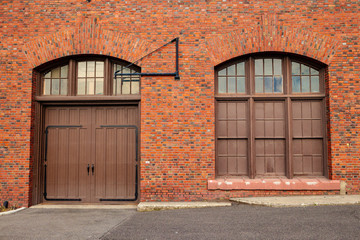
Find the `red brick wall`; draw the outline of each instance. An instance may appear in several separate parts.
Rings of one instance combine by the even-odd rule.
[[[329,65],[328,70],[329,105],[329,166],[331,179],[346,180],[348,193],[359,193],[360,143],[359,131],[360,121],[360,74],[359,45],[360,7],[358,1],[294,1],[290,4],[283,1],[232,1],[228,0],[164,1],[108,1],[92,0],[90,4],[84,0],[50,1],[0,1],[0,118],[0,201],[9,200],[14,204],[27,206],[30,200],[32,147],[31,143],[32,95],[32,69],[40,64],[64,56],[83,53],[110,55],[129,61],[133,61],[174,38],[180,36],[180,82],[170,77],[142,77],[141,124],[141,200],[194,200],[227,198],[231,194],[239,195],[293,194],[293,192],[244,192],[207,191],[207,179],[215,179],[214,98],[214,66],[222,62],[243,54],[264,51],[292,52],[314,58]],[[174,71],[173,46],[169,45],[140,62],[143,72]]]

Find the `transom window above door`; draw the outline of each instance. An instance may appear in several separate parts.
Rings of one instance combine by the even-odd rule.
[[[216,170],[217,176],[244,176],[252,178],[263,177],[321,176],[326,175],[326,157],[327,151],[326,116],[324,66],[301,58],[272,54],[255,55],[223,64],[217,67],[215,74],[216,122]]]
[[[217,77],[216,86],[216,93],[221,95],[226,94],[257,94],[261,95],[276,94],[296,94],[300,93],[311,94],[315,94],[324,92],[323,80],[321,75],[320,69],[294,59],[279,57],[272,58],[270,57],[264,57],[262,58],[249,58],[238,61],[234,63],[229,63],[219,68],[216,72]]]
[[[114,78],[114,72],[119,71],[122,73],[140,73],[140,68],[134,65],[127,67],[128,63],[108,58],[94,57],[90,57],[86,58],[82,57],[78,58],[69,59],[66,61],[62,61],[57,66],[49,68],[41,74],[41,90],[40,95],[49,96],[89,96],[110,95],[114,96],[125,95],[135,95],[140,93],[140,76],[135,75],[123,76]]]

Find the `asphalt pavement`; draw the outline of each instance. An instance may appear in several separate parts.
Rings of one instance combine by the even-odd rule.
[[[147,212],[138,212],[134,209],[41,209],[31,208],[9,215],[0,216],[0,239],[100,239],[104,240],[115,239],[197,239],[294,239],[360,239],[360,205],[329,206],[293,207],[276,208],[252,205],[234,204],[233,206],[225,207],[167,210]]]

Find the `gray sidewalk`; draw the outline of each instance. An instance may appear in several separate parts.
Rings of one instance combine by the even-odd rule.
[[[297,196],[275,197],[260,197],[238,198],[231,198],[230,200],[234,202],[246,204],[267,206],[274,207],[303,207],[307,206],[330,205],[353,205],[360,204],[360,195],[320,195],[316,196],[312,195],[313,196]]]

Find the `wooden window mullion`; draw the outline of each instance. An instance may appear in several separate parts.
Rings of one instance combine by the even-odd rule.
[[[103,92],[104,90],[104,95],[112,95],[113,78],[111,72],[112,71],[110,62],[108,58],[106,58],[104,64],[104,84],[103,82],[104,86]]]
[[[254,128],[255,122],[254,105],[254,99],[251,97],[249,100],[249,111],[248,109],[249,117],[249,139],[250,137],[249,146],[249,177],[252,179],[254,179],[256,174],[255,167],[255,149]]]
[[[285,127],[286,125],[286,132],[285,130],[286,136],[286,164],[285,162],[286,170],[286,175],[289,179],[293,178],[293,160],[292,137],[292,109],[291,105],[292,103],[290,97],[287,97],[285,101],[285,105],[286,109],[285,113],[286,115],[286,122]]]

